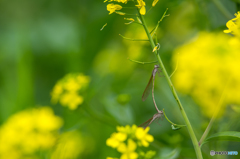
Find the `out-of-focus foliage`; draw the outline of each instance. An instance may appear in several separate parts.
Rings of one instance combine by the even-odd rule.
[[[109,156],[122,156],[119,152],[106,145],[106,141],[115,130],[116,126],[137,125],[145,121],[156,112],[150,96],[145,102],[141,102],[141,96],[153,70],[153,65],[142,65],[134,63],[127,59],[142,61],[156,61],[148,41],[129,41],[118,35],[120,34],[128,38],[143,39],[147,37],[137,17],[130,16],[127,14],[136,14],[136,9],[131,8],[130,5],[137,5],[141,8],[150,31],[154,28],[164,12],[168,7],[168,16],[163,19],[158,28],[157,35],[160,46],[160,55],[170,75],[176,64],[171,64],[172,54],[176,48],[183,48],[188,45],[192,49],[189,41],[202,31],[215,32],[216,34],[209,34],[205,36],[214,39],[215,43],[207,46],[214,48],[221,44],[224,52],[223,56],[227,57],[233,54],[236,62],[238,55],[234,52],[225,53],[234,49],[233,43],[222,41],[228,38],[217,33],[227,29],[235,30],[225,24],[240,10],[239,1],[223,0],[215,1],[163,0],[159,1],[151,0],[140,1],[135,4],[130,1],[121,1],[127,4],[114,1],[107,1],[122,6],[122,10],[116,10],[111,15],[107,9],[107,4],[102,1],[76,0],[62,0],[58,1],[52,0],[14,0],[10,1],[2,0],[0,4],[0,123],[1,141],[5,143],[0,145],[0,158],[9,158],[11,154],[13,159],[31,158],[42,159],[50,158],[103,159]],[[152,123],[148,133],[154,137],[154,141],[147,147],[147,151],[137,153],[143,158],[147,158],[156,152],[155,157],[164,158],[195,158],[194,150],[190,142],[189,136],[185,128],[172,132],[171,125],[164,119],[158,123]],[[175,123],[184,124],[176,103],[164,78],[163,76],[156,77],[155,88],[155,97],[159,108],[165,110],[169,119]],[[200,138],[209,121],[205,116],[211,112],[203,111],[201,104],[192,100],[192,96],[186,96],[182,93],[181,100],[192,124],[198,140]],[[238,116],[239,104],[235,103],[231,107],[227,107],[213,129],[214,133],[224,130],[239,131]],[[62,80],[68,77],[73,80],[66,89],[70,89],[74,85],[76,98],[71,101],[72,94],[61,101],[59,97],[57,104],[51,103],[62,88]],[[239,147],[239,143],[221,143],[217,142],[203,147],[204,158],[209,158],[209,149],[234,150]],[[85,89],[77,91],[78,85],[75,80],[78,73],[90,79]],[[218,62],[220,55],[207,54],[208,50],[202,50],[202,55],[218,57],[214,60]],[[180,77],[180,68],[181,62],[179,53],[179,67],[172,78]],[[237,95],[232,94],[224,97],[229,100],[236,101]],[[225,70],[230,68],[229,63],[223,63],[220,69]],[[48,131],[42,132],[39,125],[33,123],[40,122],[41,127],[49,127]],[[235,80],[237,66],[230,71]],[[238,90],[238,85],[233,84],[231,91]],[[45,110],[46,114],[41,116],[40,110]],[[35,105],[48,105],[49,107],[41,107]],[[189,84],[178,80],[176,83]],[[51,124],[55,129],[50,131]],[[219,76],[223,77],[219,72],[215,70]],[[126,18],[133,18],[134,20],[126,20]],[[218,35],[219,39],[211,37]],[[215,82],[211,88],[219,83]],[[221,85],[217,90],[225,87]],[[206,101],[205,95],[201,97]],[[179,93],[185,91],[179,89]],[[59,106],[63,104],[68,107]],[[18,116],[25,113],[25,116]],[[190,48],[186,52],[190,53]],[[198,59],[196,65],[200,63]],[[25,131],[30,133],[25,135]],[[219,40],[220,44],[216,44]]]

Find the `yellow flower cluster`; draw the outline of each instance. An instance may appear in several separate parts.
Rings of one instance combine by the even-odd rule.
[[[55,149],[52,154],[51,157],[51,159],[75,159],[79,158],[79,156],[84,150],[84,146],[81,134],[77,131],[72,131],[64,133],[59,137],[58,143],[55,147]]]
[[[44,151],[49,150],[55,145],[58,136],[58,132],[59,128],[63,125],[62,119],[54,115],[52,109],[48,107],[41,107],[39,108],[26,110],[15,114],[8,119],[5,124],[2,125],[0,129],[0,159],[13,159],[32,158],[36,158],[36,153],[42,150]]]
[[[134,151],[137,149],[137,146],[142,146],[147,147],[149,146],[149,142],[153,142],[154,139],[152,135],[148,134],[148,132],[150,128],[148,127],[145,129],[141,128],[143,127],[138,127],[135,125],[134,125],[131,127],[128,125],[124,127],[122,126],[117,127],[117,130],[118,132],[112,134],[110,138],[107,139],[106,144],[111,147],[117,149],[118,152],[122,153],[120,159],[137,159],[139,154]]]
[[[112,4],[108,4],[107,7],[108,12],[109,10],[109,14],[111,14],[115,12],[121,15],[125,15],[125,13],[120,12],[116,12],[116,10],[121,10],[122,8],[122,6],[121,5],[110,3]],[[139,7],[140,13],[141,15],[145,15],[146,14],[146,10],[145,6],[146,6],[145,2],[142,0],[137,0],[137,3],[139,4],[135,5],[138,9]],[[104,3],[107,2],[113,2],[113,1],[126,4],[129,0],[105,0]],[[159,0],[154,0],[152,4],[152,6],[155,6],[158,1]]]
[[[226,25],[228,28],[228,30],[224,30],[224,33],[230,33],[234,35],[235,35],[240,38],[240,12],[239,12],[234,15],[237,17],[230,20],[226,23]]]
[[[113,2],[113,1],[121,3],[125,3],[125,4],[130,0],[105,0],[104,3],[107,2]]]
[[[122,6],[120,5],[114,4],[112,3],[107,5],[107,9],[109,12],[109,14],[111,14],[115,12],[117,10],[121,10],[122,8]]]
[[[213,113],[217,110],[218,103],[224,90],[225,93],[224,100],[220,114],[223,113],[224,109],[227,104],[240,104],[240,76],[239,72],[240,68],[240,44],[239,46],[240,41],[236,38],[231,38],[225,34],[219,33],[201,33],[195,40],[176,49],[172,59],[174,68],[179,60],[179,65],[177,70],[173,77],[173,82],[176,88],[182,93],[191,95],[198,105],[202,107],[202,112],[208,117],[212,117]]]
[[[59,101],[61,105],[69,107],[69,109],[73,110],[83,103],[84,99],[83,98],[79,93],[80,92],[86,89],[86,88],[89,84],[90,80],[90,77],[84,75],[80,73],[81,74],[69,74],[67,75],[57,82],[57,84],[55,85],[51,94],[52,98],[51,101],[56,104]]]

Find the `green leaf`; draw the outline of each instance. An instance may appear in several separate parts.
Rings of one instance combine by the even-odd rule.
[[[172,129],[173,130],[177,130],[181,128],[182,127],[180,127],[176,125],[174,126],[175,125],[171,125]]]
[[[228,131],[224,132],[220,132],[212,135],[206,139],[205,139],[201,145],[201,146],[211,141],[231,141],[240,142],[240,132],[234,131]]]
[[[159,158],[160,159],[174,159],[178,158],[180,153],[180,149],[176,148],[176,149],[163,148],[161,151]]]

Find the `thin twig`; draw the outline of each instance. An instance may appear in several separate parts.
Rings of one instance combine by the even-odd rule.
[[[176,71],[178,67],[178,63],[179,59],[177,59],[177,63],[175,68],[171,75],[169,76],[171,79],[172,76]]]
[[[168,9],[169,8],[167,8],[164,13],[160,20],[158,22],[155,28],[151,31],[150,32],[151,35],[153,31],[153,36],[155,34],[158,28],[160,23],[163,19],[165,17],[167,16],[165,16]]]
[[[141,64],[148,64],[157,63],[158,61],[144,62],[134,60],[127,58],[129,60],[136,63]]]
[[[124,35],[119,34],[121,37],[127,40],[134,41],[150,41],[147,39],[133,39],[122,36]]]

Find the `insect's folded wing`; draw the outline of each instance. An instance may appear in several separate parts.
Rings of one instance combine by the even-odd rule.
[[[152,75],[143,93],[142,97],[142,101],[145,101],[149,95],[151,91],[152,84],[153,80],[152,81],[153,76]]]
[[[151,118],[146,121],[138,126],[139,127],[141,127],[147,124],[148,127],[149,123],[153,118],[152,116]]]

